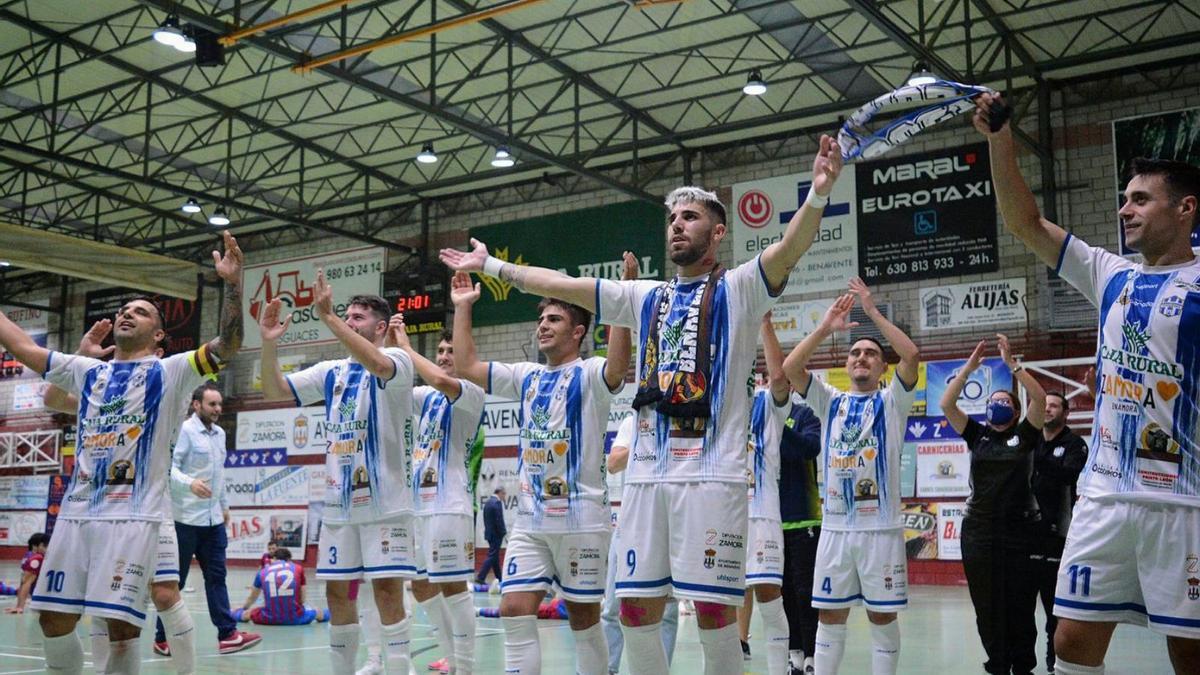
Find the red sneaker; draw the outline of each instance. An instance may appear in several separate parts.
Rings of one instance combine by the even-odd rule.
[[[236,631],[229,638],[218,641],[218,650],[220,654],[228,654],[235,653],[254,646],[260,642],[262,638],[261,635],[242,631]]]
[[[167,642],[163,641],[164,642],[155,642],[153,647],[153,651],[157,654],[167,657],[171,656],[171,652],[169,646]]]
[[[433,662],[428,665],[428,670],[440,673],[449,673],[450,669],[447,657],[442,658]]]

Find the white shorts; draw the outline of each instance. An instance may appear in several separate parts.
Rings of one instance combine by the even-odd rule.
[[[317,575],[319,579],[346,580],[403,577],[408,578],[419,578],[419,573],[415,554],[413,516],[404,515],[373,523],[351,524],[323,523],[319,537]]]
[[[155,566],[152,583],[160,583],[174,581],[177,585],[180,579],[179,555],[175,524],[173,520],[167,520],[160,523],[158,534],[158,543]]]
[[[550,534],[528,532],[517,529],[510,534],[505,556],[504,576],[501,582],[501,593],[550,590],[553,585],[559,588],[563,599],[581,603],[600,603],[604,596],[611,531]]]
[[[474,555],[475,549],[473,520],[471,516],[459,514],[419,514],[414,518],[415,526],[416,560],[419,574],[433,583],[441,583],[472,580],[474,576]]]
[[[141,628],[146,620],[145,610],[149,599],[149,586],[155,560],[159,521],[64,520],[59,518],[29,607],[36,610],[88,615],[119,620]]]
[[[1055,616],[1084,621],[1117,622],[1147,626],[1159,633],[1192,639],[1200,637],[1200,508],[1173,504],[1153,504],[1081,497],[1075,506],[1060,567],[1055,595]]]
[[[871,611],[881,613],[893,613],[907,606],[907,566],[902,529],[870,531],[835,531],[826,529],[821,532],[817,550],[813,581],[812,606],[819,609],[841,609],[864,604]]]
[[[615,588],[617,597],[655,597],[672,595],[684,599],[740,606],[743,601],[746,580],[744,574],[748,525],[745,483],[626,483],[615,545],[619,546]]]
[[[784,566],[783,533],[780,521],[762,518],[750,518],[748,526],[749,550],[746,561],[746,586],[763,585],[782,586]]]

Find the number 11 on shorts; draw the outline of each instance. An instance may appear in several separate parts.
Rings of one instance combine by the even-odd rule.
[[[1072,595],[1080,594],[1085,597],[1090,595],[1090,588],[1091,566],[1072,565],[1067,569],[1070,576],[1069,585],[1069,593]],[[1078,589],[1083,592],[1077,593]]]

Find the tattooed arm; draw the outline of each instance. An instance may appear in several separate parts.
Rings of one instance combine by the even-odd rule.
[[[224,281],[224,300],[221,310],[218,337],[208,343],[209,350],[223,362],[229,362],[239,350],[243,341],[242,298],[241,277],[243,262],[243,254],[232,234],[225,230],[223,234],[225,250],[224,257],[216,251],[212,253],[217,273]]]

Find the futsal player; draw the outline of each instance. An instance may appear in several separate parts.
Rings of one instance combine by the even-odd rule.
[[[319,609],[305,604],[306,577],[303,567],[293,562],[290,550],[285,547],[278,547],[274,553],[272,561],[261,568],[256,575],[249,595],[243,606],[233,612],[233,618],[238,621],[251,621],[260,625],[305,625],[314,621],[323,622],[329,619],[328,609]],[[261,594],[265,600],[263,606],[251,609]]]

